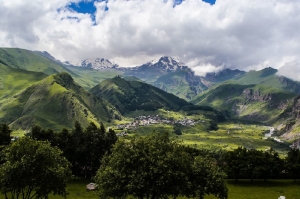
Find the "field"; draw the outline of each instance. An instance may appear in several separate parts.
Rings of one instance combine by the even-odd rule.
[[[207,121],[202,121],[194,126],[184,126],[180,127],[182,135],[177,136],[174,134],[170,134],[180,140],[184,144],[192,146],[196,148],[200,148],[212,150],[232,150],[238,148],[239,146],[243,146],[249,149],[267,150],[271,147],[280,154],[284,155],[288,152],[289,148],[289,143],[282,143],[276,142],[272,139],[266,139],[264,135],[267,132],[269,132],[269,127],[261,125],[253,124],[233,123],[227,122],[218,124],[219,129],[216,131],[206,131]],[[173,125],[165,124],[155,124],[153,125],[143,126],[136,129],[129,130],[129,136],[138,135],[146,135],[152,132],[173,132]],[[175,117],[179,118],[181,116],[177,115]]]
[[[300,199],[300,194],[299,190],[300,186],[300,182],[293,183],[293,180],[272,180],[265,182],[257,180],[252,183],[248,180],[242,180],[236,183],[232,180],[227,180],[227,183],[229,191],[229,199],[277,199],[281,196],[285,196],[288,199]],[[94,192],[87,192],[85,187],[90,181],[84,180],[76,180],[78,181],[73,181],[68,184],[67,189],[69,193],[67,198],[74,199],[98,199]],[[50,196],[49,199],[61,199],[64,197],[54,196]],[[217,199],[213,196],[206,196],[205,199]],[[3,195],[0,199],[4,199]]]
[[[288,143],[280,143],[276,142],[271,139],[265,139],[264,133],[269,132],[269,128],[266,126],[250,124],[242,124],[226,123],[222,123],[218,124],[219,129],[216,131],[204,131],[202,126],[198,127],[201,123],[196,126],[192,127],[187,127],[182,130],[184,134],[180,138],[184,143],[189,145],[193,145],[198,148],[217,149],[232,150],[240,146],[243,146],[250,149],[266,150],[271,147],[280,153],[286,154],[288,150]]]

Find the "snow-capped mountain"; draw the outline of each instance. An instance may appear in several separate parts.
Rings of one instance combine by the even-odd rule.
[[[147,63],[140,66],[137,66],[133,68],[126,68],[124,71],[124,75],[127,76],[134,76],[141,79],[145,81],[152,82],[158,78],[163,75],[181,70],[187,70],[188,68],[189,67],[182,65],[184,64],[178,61],[180,60],[167,56],[165,56],[158,59],[153,60]]]
[[[101,58],[97,58],[95,59],[86,59],[81,61],[81,62],[74,64],[73,64],[74,66],[83,67],[91,68],[96,70],[107,69],[113,69],[118,67],[118,65],[112,62],[107,59]]]
[[[137,67],[131,69],[136,70],[140,70],[155,69],[168,72],[175,71],[179,69],[183,69],[188,67],[186,66],[184,66],[184,64],[180,62],[178,58],[174,58],[167,56],[165,56],[158,59],[152,60],[152,61]]]

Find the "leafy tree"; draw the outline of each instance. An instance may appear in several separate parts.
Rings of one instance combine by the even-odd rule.
[[[290,149],[285,160],[285,166],[289,172],[290,173],[291,173],[294,179],[294,182],[296,182],[296,179],[299,178],[300,172],[300,150],[298,149]]]
[[[0,125],[0,146],[3,145],[9,145],[11,140],[10,135],[11,131],[8,125],[3,123],[3,124]]]
[[[265,181],[271,177],[279,174],[283,169],[283,160],[279,158],[279,154],[272,149],[268,151],[263,151],[252,149],[249,150],[245,148],[240,147],[232,151],[226,152],[224,160],[228,176],[234,178],[237,183],[239,178],[244,177],[250,178],[252,182],[254,178],[260,178],[265,180]]]
[[[228,190],[226,184],[224,180],[225,176],[225,174],[217,165],[215,160],[211,158],[206,157],[204,158],[199,156],[194,159],[194,160],[191,171],[189,175],[189,181],[190,185],[188,190],[187,191],[186,195],[190,197],[195,197],[200,199],[204,199],[204,196],[210,194],[216,196],[217,198],[224,199],[228,198]]]
[[[52,129],[45,130],[40,127],[41,126],[35,125],[33,127],[32,125],[31,132],[31,137],[34,139],[41,141],[47,141],[52,142],[53,136],[54,138],[54,133]]]
[[[173,128],[173,130],[174,134],[178,135],[182,135],[182,132],[180,128],[180,124],[175,124]]]
[[[260,151],[260,155],[261,157],[259,160],[257,168],[256,167],[257,175],[258,177],[264,179],[264,181],[265,181],[271,177],[274,176],[278,175],[283,169],[283,160],[280,158],[278,153],[276,152],[271,148],[270,150],[266,151]]]
[[[105,132],[105,128],[102,122],[99,129],[94,123],[90,123],[85,130],[77,120],[74,124],[74,127],[70,133],[67,129],[63,129],[61,132],[55,133],[50,129],[46,130],[42,129],[41,127],[36,125],[32,127],[31,134],[30,132],[31,137],[37,140],[48,141],[54,146],[58,147],[63,151],[63,155],[71,162],[72,166],[72,171],[74,175],[87,177],[88,176],[94,176],[97,170],[100,166],[100,161],[105,153],[110,151],[110,150],[115,143],[117,139],[115,132],[111,130],[109,132]]]
[[[209,121],[209,124],[207,128],[207,131],[216,130],[220,129],[219,128],[217,123],[213,121]]]
[[[5,196],[5,198],[21,198],[25,199],[36,198],[47,198],[50,193],[64,196],[66,196],[66,181],[71,177],[71,172],[69,168],[70,164],[62,155],[62,151],[55,147],[51,147],[50,143],[34,140],[28,137],[25,137],[18,140],[5,149],[5,153],[4,155],[6,162],[0,166],[0,190]]]
[[[225,156],[224,159],[227,172],[228,176],[234,178],[236,182],[241,178],[241,176],[245,175],[247,166],[247,149],[245,148],[240,147],[232,151],[228,151],[224,156]]]
[[[103,198],[124,198],[130,195],[139,198],[149,198],[153,199],[160,198],[168,198],[169,195],[175,198],[180,195],[190,196],[192,191],[198,197],[196,189],[203,190],[200,195],[213,194],[220,198],[227,198],[227,189],[220,189],[216,193],[216,189],[211,188],[211,184],[215,184],[219,189],[221,185],[214,182],[222,181],[224,184],[223,178],[219,178],[220,176],[214,174],[207,176],[209,172],[205,173],[202,169],[201,165],[202,161],[196,160],[194,165],[194,158],[187,152],[186,148],[176,141],[170,139],[168,134],[162,134],[156,133],[151,135],[143,137],[134,137],[129,142],[124,140],[118,140],[114,147],[110,156],[106,155],[103,159],[102,164],[96,175],[95,179],[99,186],[99,195]],[[197,182],[201,181],[202,183],[199,187],[190,185]],[[199,179],[192,178],[194,174],[198,175]],[[209,170],[212,165],[210,165],[210,168],[206,167],[208,171],[217,171],[215,170]],[[213,182],[206,182],[211,180]]]

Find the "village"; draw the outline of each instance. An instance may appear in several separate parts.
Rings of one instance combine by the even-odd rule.
[[[150,115],[146,116],[142,115],[144,116],[139,116],[134,118],[134,121],[129,123],[117,125],[117,126],[113,128],[116,130],[129,130],[138,128],[138,127],[151,125],[158,124],[167,124],[174,125],[178,124],[184,126],[193,126],[198,123],[201,122],[205,122],[200,120],[195,120],[184,117],[184,118],[179,120],[175,120],[172,118],[163,118],[158,115]],[[124,132],[121,133],[116,135],[119,136],[126,136],[126,133]]]

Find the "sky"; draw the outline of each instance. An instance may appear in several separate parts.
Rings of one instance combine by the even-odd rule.
[[[208,0],[204,1],[198,0],[86,0],[53,0],[49,1],[41,0],[0,0],[0,47],[15,47],[33,50],[47,51],[56,58],[62,61],[78,62],[83,59],[106,58],[122,66],[127,67],[140,65],[162,56],[169,56],[176,57],[200,75],[213,71],[217,71],[226,68],[245,70],[257,70],[267,67],[272,67],[278,69],[280,74],[300,81],[300,1],[290,0],[269,0],[265,1],[253,0]]]

